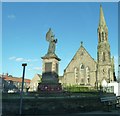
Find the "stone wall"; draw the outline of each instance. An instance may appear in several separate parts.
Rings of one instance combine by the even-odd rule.
[[[96,93],[86,93],[86,95],[83,93],[65,94],[66,93],[54,94],[43,94],[44,97],[43,98],[41,93],[41,95],[34,93],[30,95],[30,94],[24,96],[23,99],[23,114],[29,115],[42,114],[63,114],[68,113],[66,114],[81,112],[87,112],[99,110],[101,109],[102,111],[102,104],[100,103],[99,96],[98,97]],[[18,95],[7,94],[5,95],[4,95],[2,107],[3,111],[3,115],[17,115],[19,114],[20,100]],[[80,97],[77,97],[78,96]]]

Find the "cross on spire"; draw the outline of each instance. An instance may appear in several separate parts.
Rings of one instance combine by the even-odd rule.
[[[81,46],[83,46],[83,41],[81,41]]]

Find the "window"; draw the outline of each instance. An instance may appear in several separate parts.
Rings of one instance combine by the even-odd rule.
[[[75,79],[77,76],[77,68],[74,69]]]
[[[77,85],[78,82],[78,78],[75,78],[75,82]]]
[[[80,66],[80,76],[81,80],[80,78],[80,84],[82,85],[86,84],[84,82],[86,81],[84,80],[86,75],[85,70],[84,71],[85,67],[82,63]]]
[[[103,61],[105,61],[105,52],[103,52]]]
[[[101,42],[101,33],[99,31],[99,42]]]
[[[105,69],[102,70],[103,76],[105,73]]]
[[[81,78],[81,85],[84,85],[84,78]]]
[[[101,38],[101,34],[99,32],[99,38]]]
[[[84,65],[82,63],[80,66],[81,71],[82,70],[84,70]]]
[[[104,32],[102,32],[102,41],[104,41]]]
[[[78,70],[75,66],[74,71],[75,79],[75,83],[78,83]]]
[[[87,84],[90,84],[90,79],[91,78],[87,77]]]
[[[88,66],[86,69],[86,75],[88,76],[90,72],[90,70]]]
[[[84,53],[83,49],[80,54],[82,57],[84,55],[83,51]]]
[[[107,42],[108,35],[107,31],[105,34],[105,39]]]
[[[86,67],[86,70],[89,71],[89,67]]]
[[[86,75],[87,85],[90,85],[90,68],[88,66],[86,69]]]

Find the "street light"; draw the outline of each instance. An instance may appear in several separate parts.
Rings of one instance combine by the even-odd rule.
[[[27,63],[23,63],[22,66],[23,66],[23,70],[22,83],[22,88],[20,94],[20,111],[19,112],[21,116],[22,113],[22,103],[23,93],[24,81],[25,70],[25,66],[27,66]]]
[[[98,63],[96,66],[96,85],[95,85],[97,89],[98,92]]]

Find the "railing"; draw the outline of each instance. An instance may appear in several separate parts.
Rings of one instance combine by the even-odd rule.
[[[117,102],[116,107],[120,108],[120,96],[117,96]]]
[[[115,106],[115,109],[118,101],[118,98],[115,96],[111,96],[109,97],[104,97],[100,98],[101,102],[105,104],[103,105],[107,105],[108,107],[108,111],[110,111],[110,106]]]

